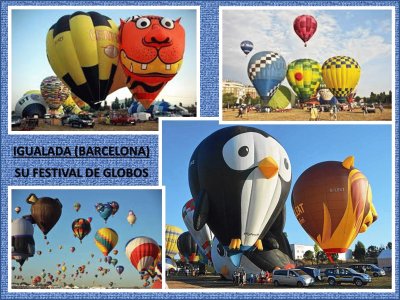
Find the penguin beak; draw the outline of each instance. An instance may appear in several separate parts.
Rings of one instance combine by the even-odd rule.
[[[269,179],[276,175],[278,171],[278,165],[274,159],[270,156],[269,156],[265,158],[260,162],[259,161],[258,167],[263,174],[267,179]]]

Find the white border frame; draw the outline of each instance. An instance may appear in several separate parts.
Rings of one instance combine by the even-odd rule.
[[[11,294],[40,293],[116,293],[159,293],[166,290],[165,271],[165,213],[165,186],[137,186],[133,187],[127,186],[8,186],[8,237],[7,241],[8,251],[7,250],[8,267],[7,292]],[[162,195],[161,200],[161,209],[162,217],[161,224],[162,236],[161,234],[162,242],[161,244],[162,248],[162,289],[80,289],[22,289],[11,289],[12,278],[11,239],[11,232],[10,228],[11,224],[12,206],[12,190],[28,190],[32,189],[56,190],[160,190]]]
[[[75,9],[80,10],[94,10],[98,9],[105,10],[121,10],[125,9],[134,10],[196,10],[196,56],[196,104],[196,113],[198,117],[200,114],[200,106],[201,102],[200,97],[200,51],[201,47],[200,34],[200,6],[128,6],[95,6],[8,6],[8,58],[8,85],[7,90],[8,96],[7,100],[8,102],[7,125],[9,135],[67,135],[71,134],[76,135],[98,135],[111,134],[115,135],[134,134],[142,135],[153,134],[158,134],[160,128],[156,131],[128,131],[124,130],[118,131],[12,131],[11,121],[12,103],[12,20],[12,10],[20,10],[24,9],[39,10],[71,10]]]
[[[294,124],[315,125],[315,122],[299,121],[287,121],[283,120],[277,121],[257,121],[253,120],[239,121],[227,121],[223,120],[223,96],[222,92],[223,70],[223,33],[223,11],[234,11],[269,10],[330,10],[391,10],[391,27],[392,33],[391,37],[392,49],[392,57],[391,55],[392,64],[391,68],[392,76],[391,88],[392,94],[392,112],[391,121],[319,121],[316,123],[321,125],[330,124],[372,124],[394,124],[395,118],[396,97],[395,86],[395,65],[396,67],[395,52],[396,48],[395,23],[396,18],[395,11],[395,6],[356,6],[355,4],[348,6],[269,6],[219,6],[219,88],[218,92],[219,96],[218,104],[219,110],[219,124],[255,124],[259,125],[266,124]]]
[[[322,289],[313,289],[313,287],[301,288],[288,288],[284,289],[278,288],[256,289],[221,288],[213,288],[168,289],[167,292],[180,293],[186,292],[189,293],[237,293],[241,294],[245,293],[262,293],[266,296],[278,293],[285,293],[289,294],[294,292],[300,295],[303,293],[307,294],[311,293],[315,294],[338,293],[372,293],[376,294],[389,293],[396,293],[396,278],[393,274],[396,274],[395,255],[392,255],[392,276],[391,288],[373,289],[364,288],[362,289],[351,287],[344,289],[336,289],[332,288]],[[380,122],[377,125],[386,126],[391,125],[392,137],[392,170],[391,174],[392,178],[392,207],[392,253],[396,254],[395,235],[396,228],[395,219],[395,198],[396,194],[395,185],[395,129],[391,122]],[[163,120],[174,122],[191,121],[211,121],[218,122],[218,126],[236,126],[234,125],[250,126],[255,124],[259,125],[270,126],[271,123],[264,122],[258,123],[252,122],[246,123],[242,122],[228,123],[230,124],[221,123],[218,117],[200,117],[202,118],[166,119]],[[160,124],[160,136],[159,140],[160,150],[160,154],[162,149],[162,143],[163,121]],[[278,124],[282,126],[292,126],[305,125],[303,124],[296,124],[279,122]],[[160,171],[159,176],[160,184],[163,184],[162,175],[162,171]],[[348,125],[355,125],[364,126],[365,124],[358,123],[345,124]],[[162,169],[162,160],[160,157],[159,162],[159,169]],[[332,126],[338,126],[333,122],[328,124]],[[375,125],[369,122],[365,125]],[[167,203],[164,204],[167,210]],[[167,279],[165,276],[165,281],[167,284]]]

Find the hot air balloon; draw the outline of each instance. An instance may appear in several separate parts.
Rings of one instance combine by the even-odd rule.
[[[42,251],[38,250],[36,253],[40,256],[42,253]]]
[[[199,261],[198,248],[198,247],[195,241],[191,235],[189,231],[183,233],[178,237],[177,244],[179,252],[192,264],[197,262]]]
[[[75,202],[73,206],[76,212],[78,212],[80,210],[81,206],[81,204],[77,202]]]
[[[89,221],[85,219],[81,218],[77,219],[72,222],[72,230],[74,234],[74,236],[78,238],[82,244],[82,239],[89,234],[91,230],[91,226]]]
[[[48,59],[51,66],[56,75],[71,89],[72,93],[87,103],[96,110],[100,106],[99,102],[106,99],[107,95],[120,88],[124,87],[126,80],[122,70],[118,66],[118,29],[115,23],[109,18],[96,12],[84,12],[78,11],[71,15],[66,15],[60,18],[48,31],[46,41],[46,50]]]
[[[43,118],[48,108],[47,104],[43,98],[40,91],[28,91],[20,98],[16,104],[14,111],[15,111],[15,115],[20,116],[23,118],[28,117],[34,117],[36,114],[39,118]]]
[[[165,267],[167,272],[168,271],[172,269],[176,271],[177,270],[177,266],[176,262],[172,259],[168,257],[167,257],[165,263]]]
[[[113,201],[108,204],[111,206],[112,210],[112,215],[114,216],[117,212],[119,210],[119,206],[118,202],[114,201]]]
[[[118,265],[116,268],[117,273],[120,275],[123,273],[124,269],[125,268],[121,265]]]
[[[267,104],[268,102],[275,93],[284,79],[286,75],[286,63],[283,57],[279,54],[275,52],[269,51],[263,51],[255,54],[251,57],[248,66],[248,76],[260,97]]]
[[[118,235],[113,229],[109,228],[100,228],[96,233],[94,238],[95,242],[96,245],[103,254],[104,256],[108,256],[108,254],[116,245],[118,241]]]
[[[96,209],[99,214],[105,221],[106,224],[107,222],[107,220],[112,214],[113,209],[109,203],[104,203],[106,204],[101,203],[97,203],[95,206]]]
[[[20,213],[21,209],[21,208],[22,207],[18,206],[14,208],[15,212],[18,214]]]
[[[112,258],[110,263],[114,266],[118,263],[118,259],[113,258],[113,260]]]
[[[62,213],[62,205],[59,199],[55,198],[55,199],[48,197],[37,198],[36,194],[30,194],[27,198],[27,203],[31,204],[31,215],[33,219],[34,223],[36,223],[45,236],[45,239],[47,234],[54,226],[58,221]]]
[[[65,114],[80,114],[82,111],[73,99],[71,94],[62,104],[63,110]]]
[[[61,268],[62,272],[63,272],[66,273],[64,272],[68,269],[67,268],[64,264]]]
[[[185,33],[184,29],[180,23],[180,19],[174,20],[158,16],[135,16],[124,21],[122,19],[119,32],[120,40],[120,59],[124,72],[128,78],[127,85],[135,99],[139,101],[147,109],[164,87],[178,72],[182,64],[185,47]]]
[[[247,40],[245,40],[241,42],[240,47],[242,51],[246,54],[246,56],[252,51],[254,46],[252,42]]]
[[[129,210],[127,218],[128,223],[132,226],[136,221],[136,216],[132,210]]]
[[[110,256],[106,256],[104,259],[105,262],[109,264],[111,263],[112,259],[112,257]]]
[[[304,43],[305,48],[307,46],[306,42],[313,36],[317,29],[317,22],[313,16],[309,15],[302,15],[300,16],[299,16],[294,20],[293,25],[294,30],[299,37]]]
[[[70,251],[71,253],[75,252],[75,247],[70,247]]]
[[[311,59],[299,59],[294,61],[289,64],[286,77],[290,85],[299,98],[300,102],[303,102],[309,100],[311,96],[315,94],[318,88],[321,81],[321,68],[320,64],[316,61]]]
[[[213,235],[207,224],[200,230],[196,231],[193,224],[193,216],[195,207],[195,203],[194,199],[190,199],[183,207],[182,212],[182,217],[187,228],[198,246],[200,251],[211,261],[211,246]]]
[[[165,240],[166,250],[166,256],[168,256],[172,259],[179,251],[177,247],[177,240],[179,236],[179,235],[183,233],[182,229],[176,226],[170,225],[166,225],[166,231],[165,236],[166,242]]]
[[[92,220],[92,217],[88,217],[87,220],[90,224]]]
[[[140,236],[128,241],[126,245],[126,255],[130,261],[133,266],[139,271],[145,271],[151,266],[152,266],[159,253],[160,249],[157,243],[152,239],[148,237]]]
[[[322,77],[327,87],[340,102],[345,102],[348,95],[354,90],[358,83],[361,74],[361,70],[360,66],[356,60],[350,57],[346,56],[335,56],[328,59],[323,63],[322,68]]]
[[[116,249],[114,249],[113,252],[114,255],[117,255],[119,251]]]
[[[359,233],[365,232],[370,225],[377,220],[377,213],[372,202],[372,194],[370,185],[368,180],[363,173],[354,167],[354,157],[350,156],[342,162],[336,161],[330,161],[322,162],[312,166],[302,173],[294,186],[292,194],[292,207],[296,217],[303,228],[327,255],[330,260],[333,253],[344,253]]]
[[[43,98],[51,110],[55,111],[55,110],[59,109],[62,104],[70,95],[70,91],[66,85],[55,76],[50,76],[43,79],[40,86],[41,94]]]
[[[332,93],[326,86],[326,84],[322,81],[320,84],[318,91],[318,92],[320,96],[319,100],[320,104],[326,104],[335,105],[337,104],[337,100]]]
[[[256,128],[241,126],[233,126],[218,130],[203,140],[197,147],[191,157],[188,170],[190,190],[195,201],[195,208],[193,221],[195,230],[200,230],[206,223],[222,245],[228,247],[232,251],[244,252],[255,248],[262,251],[262,244],[261,240],[274,226],[275,221],[284,219],[279,216],[284,213],[285,202],[291,185],[291,168],[289,159],[285,150],[279,142],[267,133]],[[279,228],[274,234],[283,236],[283,232]]]
[[[25,261],[25,260],[29,258],[34,256],[35,250],[35,242],[33,237],[34,231],[33,225],[29,220],[29,218],[23,218],[25,217],[12,220],[11,228],[12,246],[11,251],[12,259],[16,260],[20,265],[21,268]]]

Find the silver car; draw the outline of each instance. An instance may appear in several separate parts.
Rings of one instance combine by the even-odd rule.
[[[275,286],[284,285],[294,286],[301,287],[309,286],[313,284],[314,284],[315,280],[310,276],[303,271],[299,269],[290,269],[288,270],[275,270],[273,271],[272,280]]]

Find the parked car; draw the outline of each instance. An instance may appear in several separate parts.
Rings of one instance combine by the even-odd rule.
[[[142,112],[138,112],[140,113],[135,113],[133,114],[133,118],[138,122],[145,122],[150,120],[151,116],[151,114],[150,113]]]
[[[62,124],[65,125],[69,125],[72,127],[79,127],[77,128],[89,127],[93,128],[95,124],[93,119],[86,115],[80,114],[78,115],[72,115],[65,119],[62,119]]]
[[[12,121],[11,123],[12,127],[16,126],[20,126],[21,124],[21,120],[22,120],[21,116],[12,116]]]
[[[354,264],[348,267],[351,268],[355,270],[360,273],[364,273],[371,274],[375,277],[384,276],[386,275],[385,271],[377,266],[373,264]]]
[[[322,281],[321,270],[319,268],[307,267],[299,267],[299,269],[303,271],[309,275],[314,278],[315,281]]]
[[[345,283],[352,283],[359,287],[367,284],[371,282],[371,277],[367,274],[360,273],[350,268],[337,267],[339,268],[330,268],[325,270],[325,274],[327,277],[328,284],[331,286],[334,286],[338,284]]]
[[[303,287],[308,286],[314,284],[315,280],[309,275],[302,270],[298,269],[291,269],[287,270],[274,270],[272,276],[272,282],[273,282],[275,286],[284,285]]]

